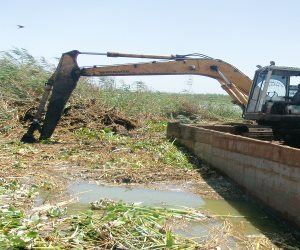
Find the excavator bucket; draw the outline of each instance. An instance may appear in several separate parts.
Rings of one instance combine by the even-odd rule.
[[[24,142],[35,142],[34,134],[35,130],[39,130],[41,134],[40,135],[40,139],[45,139],[50,138],[54,131],[60,119],[65,106],[72,92],[75,88],[77,84],[79,77],[79,68],[76,60],[79,53],[78,51],[71,51],[63,54],[59,63],[56,70],[49,80],[47,84],[52,86],[52,94],[50,98],[44,122],[41,128],[38,121],[41,117],[36,117],[33,122],[30,126],[26,134],[20,139]]]
[[[40,139],[45,139],[50,138],[53,133],[56,126],[60,119],[65,106],[72,92],[75,88],[77,84],[80,75],[76,73],[79,69],[77,62],[78,51],[72,51],[70,52],[64,53],[54,74],[52,95],[51,95],[48,106],[43,126],[42,127]]]

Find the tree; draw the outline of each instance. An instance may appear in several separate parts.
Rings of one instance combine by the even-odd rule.
[[[142,81],[136,81],[132,84],[134,85],[134,89],[138,92],[145,92],[149,90],[147,84]]]
[[[110,77],[102,76],[103,77],[99,77],[99,81],[98,84],[100,88],[108,90],[112,90],[116,89],[116,82],[114,77]]]

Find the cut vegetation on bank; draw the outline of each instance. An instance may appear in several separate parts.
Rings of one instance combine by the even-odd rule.
[[[143,206],[143,204],[127,204],[121,201],[98,200],[80,213],[70,214],[66,208],[69,202],[73,202],[66,192],[67,187],[76,181],[95,181],[103,184],[126,185],[140,185],[155,188],[161,185],[184,184],[189,191],[211,199],[221,199],[231,197],[243,197],[242,192],[186,151],[165,138],[166,120],[177,119],[184,123],[203,122],[210,123],[238,121],[242,112],[232,105],[229,97],[221,95],[177,94],[159,93],[147,91],[139,82],[133,83],[134,87],[127,86],[117,89],[111,88],[113,79],[107,78],[101,79],[101,88],[97,87],[86,79],[81,80],[65,110],[61,121],[52,139],[36,144],[24,144],[19,141],[33,117],[45,82],[54,68],[43,59],[38,60],[29,55],[26,51],[17,49],[3,54],[0,60],[0,158],[1,162],[0,177],[0,248],[93,249],[97,247],[107,249],[216,249],[225,248],[271,249],[284,248],[295,249],[297,243],[294,232],[286,230],[273,234],[266,232],[253,236],[248,236],[239,232],[241,228],[232,225],[230,221],[223,220],[221,226],[213,227],[204,236],[193,238],[178,234],[174,225],[185,225],[194,221],[206,223],[215,216],[208,211],[181,207],[177,209]]]

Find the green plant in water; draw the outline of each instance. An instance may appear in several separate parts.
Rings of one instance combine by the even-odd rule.
[[[24,249],[28,246],[38,237],[37,230],[34,228],[37,224],[39,220],[34,217],[30,218],[26,218],[25,213],[21,210],[12,205],[7,206],[0,203],[0,249]],[[0,201],[3,196],[12,203],[14,199],[15,194],[18,194],[18,196],[25,200],[23,202],[26,202],[28,198],[32,198],[36,189],[34,185],[28,189],[16,181],[7,182],[3,179],[0,179]],[[23,201],[19,198],[18,203]]]
[[[60,218],[65,215],[67,214],[67,208],[53,207],[51,208],[47,211],[47,215],[51,217],[56,217]]]
[[[175,219],[193,221],[201,221],[206,218],[195,210],[181,209],[152,208],[140,206],[139,204],[128,204],[104,199],[91,204],[91,208],[97,211],[92,211],[72,217],[71,223],[74,224],[73,241],[79,243],[87,248],[88,244],[91,247],[96,243],[106,249],[116,248],[133,249],[193,249],[200,244],[187,238],[172,233],[170,229],[164,228],[165,223],[169,220]]]
[[[165,239],[167,248],[168,247],[172,247],[174,244],[175,243],[174,240],[171,230],[167,229],[169,230],[166,230],[166,234]]]

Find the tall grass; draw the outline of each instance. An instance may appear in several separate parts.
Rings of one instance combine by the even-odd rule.
[[[15,49],[8,52],[2,52],[0,59],[0,124],[9,120],[15,117],[19,106],[28,103],[33,102],[34,99],[41,94],[43,88],[43,84],[47,81],[53,68],[50,64],[48,64],[44,58],[37,60],[24,49]]]
[[[82,81],[79,84],[73,95],[73,100],[78,99],[84,100],[83,96],[96,100],[98,104],[102,105],[106,108],[109,109],[114,107],[131,117],[137,118],[159,118],[163,119],[176,118],[179,116],[185,116],[189,117],[194,116],[201,120],[227,121],[228,120],[240,120],[242,112],[239,107],[231,103],[231,100],[229,96],[217,94],[195,94],[169,93],[145,91],[133,91],[126,89],[100,89],[92,85],[87,81]]]
[[[35,94],[40,94],[44,83],[46,82],[54,68],[52,64],[51,66],[44,58],[36,59],[32,56],[24,49],[15,49],[8,52],[1,53],[0,64],[0,86],[1,94],[2,98],[15,100],[19,100],[23,101],[27,99],[35,98]]]

